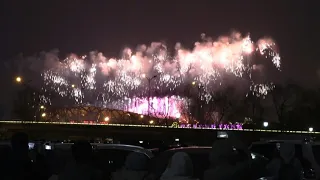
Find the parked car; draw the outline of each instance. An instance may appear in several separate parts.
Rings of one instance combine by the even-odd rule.
[[[8,141],[2,141],[4,142],[0,142],[0,159],[3,158],[7,157],[10,154],[11,150],[11,143]],[[32,151],[35,147],[36,142],[29,142],[28,147],[29,145],[29,155],[32,160],[35,160],[34,153],[33,155]]]
[[[123,144],[109,144],[91,143],[93,150],[93,163],[95,167],[101,170],[107,174],[104,176],[109,176],[113,172],[123,167],[126,158],[129,153],[133,152],[137,152],[143,154],[150,159],[153,158],[152,152],[148,150],[138,146],[127,145]],[[73,160],[72,156],[71,147],[74,143],[53,143],[55,144],[50,144],[51,148],[47,148],[47,155],[51,162],[53,162],[51,169],[53,174],[58,174],[65,166],[68,162],[72,162]],[[44,146],[50,146],[48,144]]]
[[[194,171],[194,177],[200,179],[202,179],[204,171],[208,169],[210,166],[210,162],[209,158],[212,148],[213,147],[206,147],[192,146],[190,147],[175,148],[163,152],[151,160],[151,170],[150,168],[151,173],[155,175],[155,178],[159,178],[165,170],[172,156],[177,152],[183,152],[187,153],[190,157],[193,163]],[[254,166],[257,167],[263,167],[267,164],[268,160],[268,159],[258,154],[252,152],[251,156],[253,160],[253,163],[258,164]]]
[[[94,152],[101,151],[117,150],[127,152],[127,153],[132,152],[136,152],[144,154],[149,158],[152,158],[153,156],[152,152],[149,150],[143,148],[143,147],[131,145],[121,144],[111,144],[95,143],[91,143]],[[71,145],[72,147],[73,143],[53,143],[55,144],[50,144],[52,150],[71,150]]]
[[[277,138],[267,139],[252,143],[251,147],[249,149],[253,152],[258,153],[266,157],[271,160],[278,152],[282,143],[291,143],[295,145],[295,157],[300,160],[301,163],[303,168],[304,176],[307,179],[318,179],[320,176],[320,169],[319,165],[320,161],[320,143],[318,142],[314,142],[308,138],[307,138],[300,136],[296,138]]]

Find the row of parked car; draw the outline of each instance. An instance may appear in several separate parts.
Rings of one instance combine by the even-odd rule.
[[[194,176],[201,179],[204,171],[209,168],[210,164],[209,159],[209,155],[211,152],[211,147],[197,146],[191,146],[181,147],[177,146],[165,148],[146,149],[139,146],[120,144],[114,144],[92,143],[92,145],[94,152],[94,163],[97,168],[110,173],[115,171],[123,166],[126,156],[131,152],[137,152],[144,155],[150,159],[150,170],[155,176],[160,177],[165,170],[168,163],[173,154],[177,152],[186,152],[192,159],[194,166]],[[278,138],[276,139],[267,139],[252,143],[249,149],[251,154],[253,166],[257,174],[260,174],[261,170],[263,170],[265,166],[273,157],[274,153],[278,150],[282,143],[294,143],[296,147],[296,152],[295,156],[300,160],[303,166],[306,179],[315,179],[320,177],[320,168],[318,165],[320,162],[320,143],[301,138],[288,140],[287,138]],[[46,143],[42,145],[50,164],[51,172],[56,174],[59,173],[68,161],[72,160],[71,149],[72,143]],[[30,149],[36,148],[35,147],[34,143],[30,143]]]
[[[202,178],[204,171],[209,168],[210,164],[209,160],[209,156],[211,152],[211,147],[199,146],[188,146],[182,147],[178,145],[171,146],[160,148],[146,149],[142,147],[138,146],[121,144],[111,144],[91,143],[94,151],[95,161],[94,163],[96,167],[105,172],[109,172],[110,173],[115,171],[123,166],[127,155],[131,152],[136,152],[140,153],[144,155],[150,159],[150,172],[157,177],[160,177],[165,170],[170,159],[176,152],[184,152],[189,154],[194,166],[194,176],[198,178]],[[71,151],[71,147],[74,143],[54,143],[50,144],[48,143],[44,145],[47,152],[47,156],[53,158],[49,162],[53,162],[52,167],[53,173],[59,173],[68,161],[72,161]],[[268,163],[268,159],[256,153],[252,152],[251,156],[256,167],[260,167],[262,168]]]

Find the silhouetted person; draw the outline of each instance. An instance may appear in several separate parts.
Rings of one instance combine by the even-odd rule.
[[[1,173],[4,177],[0,179],[9,180],[24,180],[33,179],[35,178],[32,166],[32,162],[31,160],[28,156],[29,147],[28,146],[29,141],[28,139],[28,135],[24,133],[17,133],[12,136],[11,143],[11,152],[6,161],[4,162],[3,162],[5,166],[2,167],[4,172],[2,173]]]
[[[183,152],[176,152],[172,157],[165,171],[162,175],[160,179],[161,180],[194,180],[196,179],[192,178],[193,174],[193,165],[192,161],[187,153]]]
[[[141,153],[135,152],[131,152],[126,158],[125,163],[123,168],[117,171],[112,174],[112,180],[142,180],[151,179],[148,177],[148,173],[147,169],[148,169],[149,158],[145,155]]]
[[[102,174],[100,172],[93,168],[91,164],[92,160],[92,154],[93,152],[92,147],[90,143],[83,141],[79,141],[81,142],[76,142],[72,147],[72,154],[75,161],[74,164],[72,164],[66,167],[64,171],[59,175],[58,179],[61,180],[99,180],[102,178]]]
[[[251,159],[250,158],[246,146],[239,141],[228,139],[223,140],[218,140],[213,143],[212,150],[210,156],[211,167],[204,172],[203,180],[212,180],[210,179],[219,180],[235,180],[240,179],[238,180],[247,179],[245,180],[251,179],[250,166]]]
[[[49,171],[49,167],[48,164],[47,159],[44,154],[39,153],[41,152],[36,152],[36,155],[35,162],[33,162],[34,171],[35,171],[37,175],[37,179],[42,179],[47,180],[51,175]]]
[[[273,158],[270,162],[266,167],[268,171],[274,178],[281,179],[290,179],[295,176],[299,179],[303,179],[303,171],[301,163],[295,156],[295,146],[294,144],[286,143],[282,143],[280,146],[280,156],[278,157]]]

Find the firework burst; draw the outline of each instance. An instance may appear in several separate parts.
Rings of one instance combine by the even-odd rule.
[[[142,46],[135,52],[128,48],[124,49],[122,59],[107,58],[101,53],[91,53],[87,56],[80,57],[73,54],[61,61],[57,61],[55,66],[45,69],[42,73],[44,84],[42,91],[53,93],[72,101],[76,104],[86,103],[108,107],[116,102],[125,102],[125,99],[144,98],[150,96],[150,91],[152,91],[152,95],[167,96],[175,95],[189,84],[194,83],[202,89],[199,93],[200,97],[210,101],[210,93],[214,92],[216,88],[224,83],[224,76],[231,76],[235,78],[245,79],[251,83],[250,91],[257,96],[265,96],[273,89],[274,85],[269,83],[263,84],[254,82],[252,75],[255,65],[250,57],[256,52],[270,60],[280,72],[281,68],[280,56],[276,50],[276,44],[270,39],[262,39],[255,43],[251,40],[249,36],[243,37],[238,33],[234,33],[228,37],[222,37],[215,41],[209,40],[202,34],[203,42],[197,42],[192,50],[183,49],[180,43],[176,45],[176,55],[170,56],[166,46],[160,43],[152,43],[150,47]],[[140,107],[145,106],[144,103],[136,108],[131,107],[128,111],[142,111]],[[40,98],[47,103],[51,103],[49,96]],[[120,105],[116,105],[118,109]]]

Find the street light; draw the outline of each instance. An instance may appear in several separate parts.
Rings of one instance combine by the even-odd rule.
[[[309,129],[309,132],[313,132],[314,128],[313,130],[313,127],[309,127],[308,131]]]
[[[17,83],[20,83],[22,80],[23,79],[19,76],[17,76],[15,80],[16,80]]]
[[[263,125],[265,128],[268,127],[269,123],[268,125],[268,122],[263,122]]]
[[[75,88],[75,85],[73,84],[70,86],[73,88]]]
[[[152,124],[155,122],[152,120],[150,120],[149,123]]]
[[[194,80],[192,83],[193,87],[196,83]]]
[[[142,115],[140,115],[141,120],[143,118],[145,117]]]
[[[40,110],[44,110],[46,108],[44,107],[46,106],[42,105],[39,107],[37,106],[34,113],[35,113],[34,116],[34,120],[37,121],[37,113],[41,112],[40,111]],[[41,117],[45,117],[46,115],[46,113],[42,113],[41,116]]]
[[[107,122],[111,119],[109,117],[105,117],[104,120],[105,121]]]

